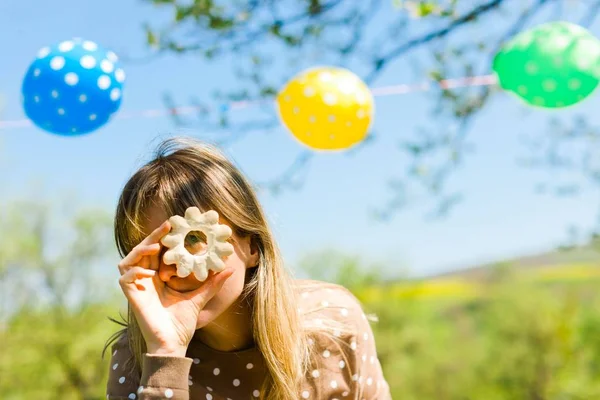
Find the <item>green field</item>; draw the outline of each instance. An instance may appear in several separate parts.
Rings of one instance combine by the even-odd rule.
[[[600,269],[591,262],[530,268],[502,267],[489,269],[482,275],[459,273],[425,280],[363,285],[354,284],[353,290],[362,301],[367,312],[376,314],[379,320],[373,326],[378,344],[379,356],[392,389],[394,399],[419,400],[501,400],[526,399],[537,400],[600,399]],[[104,316],[116,316],[120,302],[109,304],[92,304],[72,309],[26,309],[14,316],[0,333],[0,391],[2,400],[25,399],[102,399],[109,360],[100,360],[100,351],[104,341],[116,328]]]
[[[361,289],[357,294],[363,301],[371,302],[389,299],[440,299],[444,298],[457,299],[472,299],[486,294],[486,281],[461,276],[457,276],[443,277],[413,281],[409,280],[386,285],[378,285]],[[511,278],[520,283],[559,283],[563,284],[572,283],[583,283],[600,279],[600,264],[586,263],[578,264],[565,264],[525,269],[514,272]]]
[[[491,399],[600,399],[600,297],[598,289],[600,282],[600,268],[590,263],[521,269],[507,267],[482,279],[470,279],[459,275],[415,282],[396,283],[380,288],[365,288],[357,293],[367,309],[379,315],[379,322],[374,325],[381,359],[396,399]]]

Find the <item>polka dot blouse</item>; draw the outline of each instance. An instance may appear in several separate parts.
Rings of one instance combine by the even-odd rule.
[[[112,356],[110,364],[106,399],[111,400],[123,399],[232,400],[258,398],[266,370],[263,357],[257,347],[241,351],[225,352],[214,350],[196,339],[190,343],[185,357],[179,357],[144,354],[141,371],[127,371],[122,367],[131,355],[126,338],[122,338],[112,346]],[[316,354],[302,384],[298,399],[371,399],[391,400],[388,384],[383,375],[370,325],[359,303],[351,293],[339,286],[324,284],[316,289],[312,288],[300,294],[299,311],[307,324],[319,325],[329,318],[346,321],[350,328],[350,332],[331,331],[342,343],[324,335],[317,335],[308,340]]]

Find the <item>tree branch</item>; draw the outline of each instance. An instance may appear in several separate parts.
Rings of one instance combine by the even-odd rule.
[[[422,36],[412,39],[396,48],[390,51],[386,54],[377,58],[374,62],[374,68],[367,76],[365,80],[368,84],[372,82],[389,62],[410,50],[418,46],[425,44],[434,40],[442,38],[453,32],[458,28],[466,24],[471,22],[476,18],[485,14],[499,7],[505,0],[493,0],[485,4],[479,5],[464,15],[456,19],[446,27],[431,32]]]

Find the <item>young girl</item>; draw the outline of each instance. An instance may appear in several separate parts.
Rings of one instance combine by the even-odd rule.
[[[116,243],[123,258],[119,265],[121,287],[128,301],[128,316],[124,328],[109,339],[104,350],[111,346],[112,351],[107,388],[107,399],[206,399],[210,400],[269,399],[285,400],[304,399],[390,399],[389,387],[382,373],[371,328],[358,300],[343,287],[322,282],[292,279],[286,270],[256,194],[238,169],[213,147],[187,139],[169,139],[161,144],[154,159],[137,171],[126,184],[118,203],[115,220]],[[225,259],[226,269],[200,282],[191,274],[185,278],[178,278],[175,265],[166,265],[162,257],[166,250],[159,240],[170,231],[169,216],[184,215],[186,208],[196,205],[201,211],[216,210],[220,216],[219,223],[228,225],[233,231],[230,241],[235,251]],[[186,235],[185,246],[191,254],[202,252],[206,244],[201,233]]]

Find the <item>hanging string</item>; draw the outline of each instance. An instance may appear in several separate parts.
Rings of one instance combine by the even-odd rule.
[[[441,80],[437,82],[426,82],[415,84],[400,84],[373,88],[371,91],[374,97],[382,97],[429,91],[434,88],[449,89],[478,86],[489,86],[497,84],[497,79],[495,75],[483,75],[481,76],[465,77]],[[130,119],[137,118],[146,119],[155,118],[172,115],[190,115],[198,113],[200,111],[211,111],[210,108],[195,106],[183,106],[179,107],[167,108],[166,107],[127,112],[122,112],[116,115],[115,119]],[[235,101],[223,104],[219,106],[218,110],[238,110],[248,108],[264,102],[264,100],[255,100],[253,101]],[[33,125],[31,121],[27,119],[21,119],[17,120],[0,120],[0,129],[11,129],[29,127]]]

